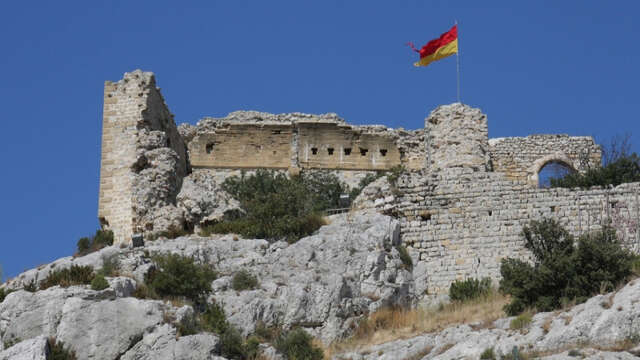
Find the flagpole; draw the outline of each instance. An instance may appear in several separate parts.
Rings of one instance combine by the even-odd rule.
[[[458,34],[457,38],[458,44],[458,51],[457,49],[456,54],[457,84],[457,100],[460,104],[461,103],[460,92],[460,64],[459,55],[460,49],[459,32],[459,28],[458,30]],[[458,23],[457,20],[455,20],[455,24],[457,27]]]

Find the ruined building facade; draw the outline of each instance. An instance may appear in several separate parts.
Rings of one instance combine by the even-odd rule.
[[[559,162],[579,173],[600,164],[601,150],[591,137],[573,137],[565,135],[542,135],[488,139],[487,115],[462,103],[438,107],[425,119],[425,128],[416,130],[392,129],[382,126],[351,126],[335,114],[313,115],[296,113],[276,115],[256,112],[234,112],[223,118],[204,118],[195,126],[184,124],[177,127],[155,83],[153,74],[137,70],[126,74],[121,81],[105,83],[99,208],[98,215],[103,225],[113,230],[117,242],[129,242],[133,234],[156,229],[169,223],[184,224],[185,206],[192,210],[193,204],[182,205],[180,194],[184,181],[211,176],[218,181],[243,169],[268,168],[294,173],[310,170],[330,170],[352,185],[367,172],[388,170],[401,164],[408,172],[398,180],[394,194],[373,194],[361,204],[399,217],[402,222],[402,238],[414,260],[418,276],[424,275],[422,291],[433,294],[442,293],[453,280],[473,276],[497,276],[499,260],[506,256],[528,257],[519,234],[524,223],[544,216],[555,217],[575,233],[600,227],[604,221],[618,222],[627,246],[636,247],[638,242],[638,184],[626,184],[613,189],[538,189],[538,173],[549,162]]]

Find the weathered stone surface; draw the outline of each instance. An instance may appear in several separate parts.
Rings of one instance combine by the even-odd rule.
[[[47,360],[48,346],[46,337],[42,336],[39,336],[34,338],[22,341],[6,349],[0,351],[0,360]],[[3,344],[0,344],[0,349],[2,349]]]
[[[377,309],[383,306],[407,306],[415,299],[411,274],[404,266],[394,245],[399,244],[397,220],[378,214],[357,214],[331,216],[331,224],[321,228],[317,234],[303,239],[291,245],[281,242],[270,244],[263,240],[233,240],[233,236],[221,236],[214,240],[194,237],[150,243],[147,249],[151,252],[177,252],[214,265],[223,276],[212,284],[215,291],[212,298],[224,304],[229,320],[247,334],[253,330],[256,322],[261,321],[267,325],[280,325],[286,328],[301,326],[327,342],[348,333],[350,324],[356,321],[360,315]],[[233,274],[243,269],[258,277],[261,286],[255,290],[238,292],[228,287]]]
[[[158,301],[145,301],[132,298],[116,298],[113,291],[93,291],[83,287],[76,286],[65,289],[56,287],[34,293],[22,291],[11,293],[0,305],[0,331],[2,343],[16,339],[31,339],[39,336],[54,337],[66,345],[77,354],[80,359],[99,359],[112,360],[125,352],[139,340],[143,333],[162,323],[165,312],[174,313],[175,309]]]
[[[605,350],[619,348],[624,344],[635,346],[640,340],[640,281],[635,280],[617,292],[593,297],[585,303],[576,306],[565,312],[549,313],[539,313],[534,316],[530,325],[521,330],[509,330],[510,318],[496,321],[490,328],[475,330],[472,326],[462,325],[448,328],[438,333],[427,334],[408,339],[377,345],[351,353],[337,355],[335,359],[398,359],[421,354],[423,359],[475,359],[488,348],[492,348],[497,355],[510,354],[515,346],[523,353],[540,352],[554,354],[543,359],[569,359],[568,350],[573,349],[584,353],[587,359],[628,359],[637,358],[629,352],[608,352]]]
[[[183,212],[186,221],[191,224],[197,229],[202,223],[219,220],[227,213],[240,211],[240,207],[239,203],[223,190],[208,170],[194,170],[193,173],[185,178],[180,192],[177,196],[177,205]]]
[[[215,355],[218,339],[216,336],[208,333],[177,337],[175,328],[167,324],[155,328],[152,332],[145,333],[141,341],[136,344],[121,357],[122,360],[199,360],[224,359]]]

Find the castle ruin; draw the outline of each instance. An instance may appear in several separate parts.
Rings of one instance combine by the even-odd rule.
[[[372,192],[362,205],[400,218],[402,239],[414,260],[417,289],[428,294],[445,293],[451,281],[468,277],[498,276],[500,259],[508,256],[528,258],[520,233],[523,225],[534,219],[554,217],[574,233],[597,229],[607,222],[613,223],[627,247],[637,250],[640,242],[638,227],[640,184],[636,183],[605,189],[538,189],[538,174],[548,162],[560,162],[574,171],[582,172],[601,163],[601,149],[590,136],[542,135],[489,139],[487,117],[481,111],[459,103],[437,107],[426,119],[424,128],[416,130],[392,129],[385,126],[358,126],[348,124],[335,114],[313,115],[297,113],[275,115],[250,111],[234,112],[223,118],[204,118],[195,126],[184,124],[177,127],[151,73],[135,70],[117,82],[105,82],[99,203],[98,215],[102,226],[113,230],[117,243],[129,242],[134,233],[153,232],[168,226],[184,226],[189,223],[179,194],[185,186],[209,177],[218,182],[242,169],[249,170],[264,168],[290,172],[329,170],[353,186],[367,173],[388,170],[400,164],[409,171],[398,180],[394,194]],[[200,220],[208,210],[202,205],[196,212]]]

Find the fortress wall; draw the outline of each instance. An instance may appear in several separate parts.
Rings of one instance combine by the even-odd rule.
[[[259,125],[247,124],[238,124],[219,128],[212,132],[199,135],[190,143],[191,165],[195,167],[230,168],[263,168],[286,169],[291,166],[291,144],[293,140],[293,130],[290,125],[282,124]]]
[[[300,168],[361,170],[386,170],[400,164],[400,154],[392,136],[386,136],[354,130],[351,126],[339,126],[334,123],[297,123],[299,135],[298,142],[298,159]]]
[[[598,229],[610,219],[626,247],[636,251],[640,250],[640,232],[638,228],[640,217],[640,183],[624,184],[612,189],[532,189],[526,181],[512,181],[503,174],[474,172],[470,169],[458,169],[440,174],[421,175],[415,173],[400,180],[398,187],[400,195],[396,202],[395,210],[402,220],[402,238],[414,260],[419,273],[424,273],[424,278],[416,283],[417,288],[431,295],[446,294],[451,283],[456,280],[472,277],[479,278],[487,276],[498,280],[500,260],[506,257],[529,258],[521,233],[522,226],[533,220],[538,220],[544,217],[553,217],[575,235],[591,230]]]
[[[186,147],[176,127],[173,118],[156,86],[153,74],[137,70],[127,74],[118,82],[105,81],[104,96],[102,146],[98,216],[102,226],[113,231],[116,243],[130,241],[132,235],[139,230],[141,218],[156,207],[165,205],[175,202],[175,197],[188,170]],[[163,170],[166,176],[162,177],[157,176],[156,168],[165,166],[160,162],[163,157],[171,158],[171,167]],[[148,196],[149,191],[157,192],[162,189],[163,195]]]
[[[577,171],[583,172],[590,168],[599,166],[601,159],[601,150],[591,137],[584,136],[578,137],[571,137],[564,134],[559,135],[532,135],[525,137],[494,138],[489,140],[489,147],[494,171],[506,174],[510,179],[527,181],[534,186],[538,186],[538,174],[541,168],[550,161],[558,161]]]

